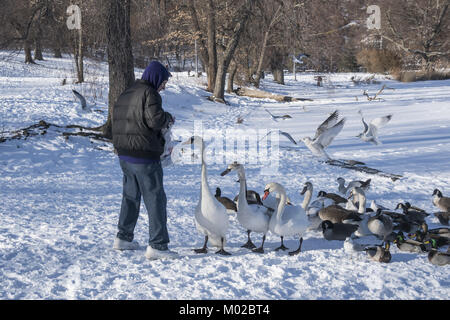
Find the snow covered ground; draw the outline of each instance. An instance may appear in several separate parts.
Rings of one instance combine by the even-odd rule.
[[[191,249],[201,247],[203,239],[194,226],[194,210],[199,199],[200,181],[200,164],[178,164],[165,168],[165,186],[168,199],[168,228],[171,239],[170,248],[180,253],[181,259],[173,261],[147,261],[144,256],[148,234],[148,218],[143,205],[134,237],[142,247],[136,252],[119,252],[112,250],[122,193],[122,176],[118,161],[110,145],[83,137],[71,137],[67,140],[61,135],[62,129],[51,127],[46,134],[0,143],[0,299],[448,299],[450,295],[449,266],[439,267],[429,263],[426,255],[400,252],[395,245],[391,246],[392,260],[388,265],[370,261],[363,255],[349,256],[343,249],[343,242],[324,240],[320,232],[309,232],[304,237],[303,252],[293,257],[273,249],[279,245],[279,238],[269,233],[265,254],[260,255],[239,247],[246,241],[246,232],[231,213],[227,249],[233,255],[228,257],[216,255],[213,248],[205,255],[197,255]],[[313,135],[317,126],[336,108],[347,118],[346,125],[327,151],[333,158],[364,161],[369,167],[404,176],[398,181],[322,164],[302,144],[294,145],[280,136],[279,172],[261,174],[262,163],[246,165],[249,188],[262,193],[267,182],[276,181],[285,186],[293,203],[300,204],[303,199],[299,192],[306,181],[312,181],[315,191],[338,192],[336,178],[343,177],[347,180],[372,178],[372,186],[367,198],[392,209],[399,202],[407,201],[430,212],[438,211],[431,203],[433,189],[438,188],[446,195],[450,196],[450,81],[399,83],[378,75],[379,84],[355,85],[349,80],[353,74],[328,74],[323,87],[316,87],[312,74],[286,75],[286,86],[275,84],[269,76],[262,82],[262,88],[271,92],[309,98],[314,101],[285,103],[226,95],[227,105],[206,101],[207,92],[202,89],[205,79],[189,78],[186,73],[175,73],[162,95],[164,108],[176,116],[175,132],[194,132],[194,121],[201,121],[204,129],[216,129],[222,135],[226,129],[260,130],[265,129],[280,129],[288,132],[297,139]],[[107,115],[107,65],[90,61],[86,62],[87,82],[81,85],[73,84],[74,67],[70,58],[54,59],[49,56],[37,65],[23,65],[23,56],[2,52],[0,56],[0,133],[23,128],[42,120],[59,125],[77,124],[85,126],[103,125]],[[379,131],[382,145],[376,146],[365,143],[355,137],[362,129],[358,109],[363,111],[367,120],[392,113],[392,121]],[[235,175],[219,176],[227,166],[225,161],[208,162],[209,185],[213,188],[220,186],[224,195],[232,198],[240,190]],[[92,110],[89,114],[82,111],[70,89],[75,89],[85,95]],[[368,101],[362,93],[366,89],[372,97],[383,85],[387,86],[380,96],[383,101]],[[275,123],[263,107],[278,115],[289,114],[293,118]],[[298,246],[298,240],[288,237],[284,243],[293,250]],[[439,226],[438,219],[431,215],[426,219],[430,228]],[[252,238],[258,246],[262,237],[255,233]],[[243,117],[243,123],[237,124],[237,117]],[[222,153],[230,158],[234,152]],[[68,85],[60,84],[66,77]],[[137,78],[143,70],[136,70]]]

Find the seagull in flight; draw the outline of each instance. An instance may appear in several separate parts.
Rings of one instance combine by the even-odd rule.
[[[364,118],[361,110],[357,111],[361,116],[362,121],[364,126],[364,131],[357,135],[356,137],[357,137],[366,142],[370,142],[376,145],[382,144],[381,143],[378,139],[378,130],[382,127],[386,125],[391,119],[392,118],[392,114],[387,115],[383,117],[379,117],[374,119],[368,124],[364,121]]]
[[[86,111],[90,111],[89,107],[87,105],[86,99],[85,99],[83,95],[82,95],[77,91],[72,89],[73,94],[79,99],[82,109],[82,110]]]
[[[269,114],[272,118],[273,120],[277,122],[278,120],[276,119],[280,119],[284,120],[286,119],[293,118],[290,115],[286,114],[282,116],[277,116],[272,114],[268,109],[264,108],[265,111],[269,113]]]
[[[260,141],[268,135],[272,133],[273,132],[277,132],[282,135],[289,139],[291,142],[297,145],[297,143],[293,137],[288,133],[280,130],[270,130],[268,133],[259,140]]]
[[[339,134],[343,127],[346,119],[342,118],[338,123],[339,111],[335,110],[323,123],[319,125],[313,138],[307,137],[300,139],[312,153],[316,156],[331,159],[327,153],[325,152],[325,148],[329,146],[335,137]]]

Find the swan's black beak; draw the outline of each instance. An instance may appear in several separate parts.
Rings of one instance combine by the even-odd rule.
[[[307,188],[305,185],[304,187],[300,193],[302,195],[304,195],[307,190]]]
[[[225,176],[227,174],[231,171],[231,169],[227,169],[221,173],[221,176]]]

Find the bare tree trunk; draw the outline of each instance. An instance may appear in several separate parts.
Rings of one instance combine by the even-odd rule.
[[[40,19],[39,17],[37,23],[36,27],[36,31],[34,39],[35,48],[34,55],[34,59],[37,60],[43,61],[44,59],[42,53],[42,46],[41,42],[42,34],[42,29]]]
[[[103,134],[110,139],[112,138],[112,119],[113,107],[117,99],[124,90],[133,84],[135,80],[134,67],[131,38],[130,15],[130,8],[131,0],[110,0],[108,4],[107,13],[107,47],[108,55],[109,75],[108,116],[107,121],[103,127]]]
[[[232,63],[231,68],[229,72],[227,86],[227,93],[231,93],[233,92],[234,78],[236,74],[237,70],[237,65],[236,63]]]
[[[216,36],[216,29],[215,10],[213,0],[208,0],[208,18],[207,33],[208,41],[207,45],[208,53],[208,63],[207,72],[208,86],[207,91],[213,92],[215,88],[216,77],[218,65],[217,64],[217,59]]]
[[[78,30],[78,34],[77,45],[75,48],[75,55],[74,55],[77,72],[77,83],[83,83],[84,81],[84,55],[82,27]]]
[[[281,9],[283,5],[281,3],[280,5],[273,16],[268,27],[268,28],[265,33],[258,62],[258,66],[255,73],[256,75],[254,81],[254,86],[258,88],[260,83],[263,63],[267,46],[268,39],[270,34],[270,32],[277,19],[279,18],[278,14]]]
[[[245,27],[255,0],[246,0],[240,9],[237,15],[239,18],[237,24],[234,29],[234,33],[228,43],[218,64],[215,86],[213,94],[214,99],[220,101],[224,101],[224,91],[226,74],[230,63],[240,39],[240,37]]]
[[[25,63],[28,63],[35,64],[34,59],[33,61],[32,55],[31,44],[29,39],[25,39],[24,42],[24,47],[25,59]]]

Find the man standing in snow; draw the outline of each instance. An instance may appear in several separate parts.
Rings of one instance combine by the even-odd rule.
[[[161,63],[154,61],[148,65],[140,79],[122,93],[114,105],[112,127],[113,144],[118,154],[120,163],[123,173],[123,195],[118,226],[119,230],[114,242],[113,248],[119,250],[136,250],[139,246],[137,242],[133,241],[135,225],[138,219],[141,200],[142,196],[149,216],[149,243],[145,255],[148,259],[171,258],[177,257],[176,253],[168,249],[169,237],[167,229],[166,197],[163,186],[163,171],[161,166],[160,157],[164,150],[164,141],[161,131],[175,121],[171,114],[162,110],[162,100],[159,92],[164,89],[171,74]]]

